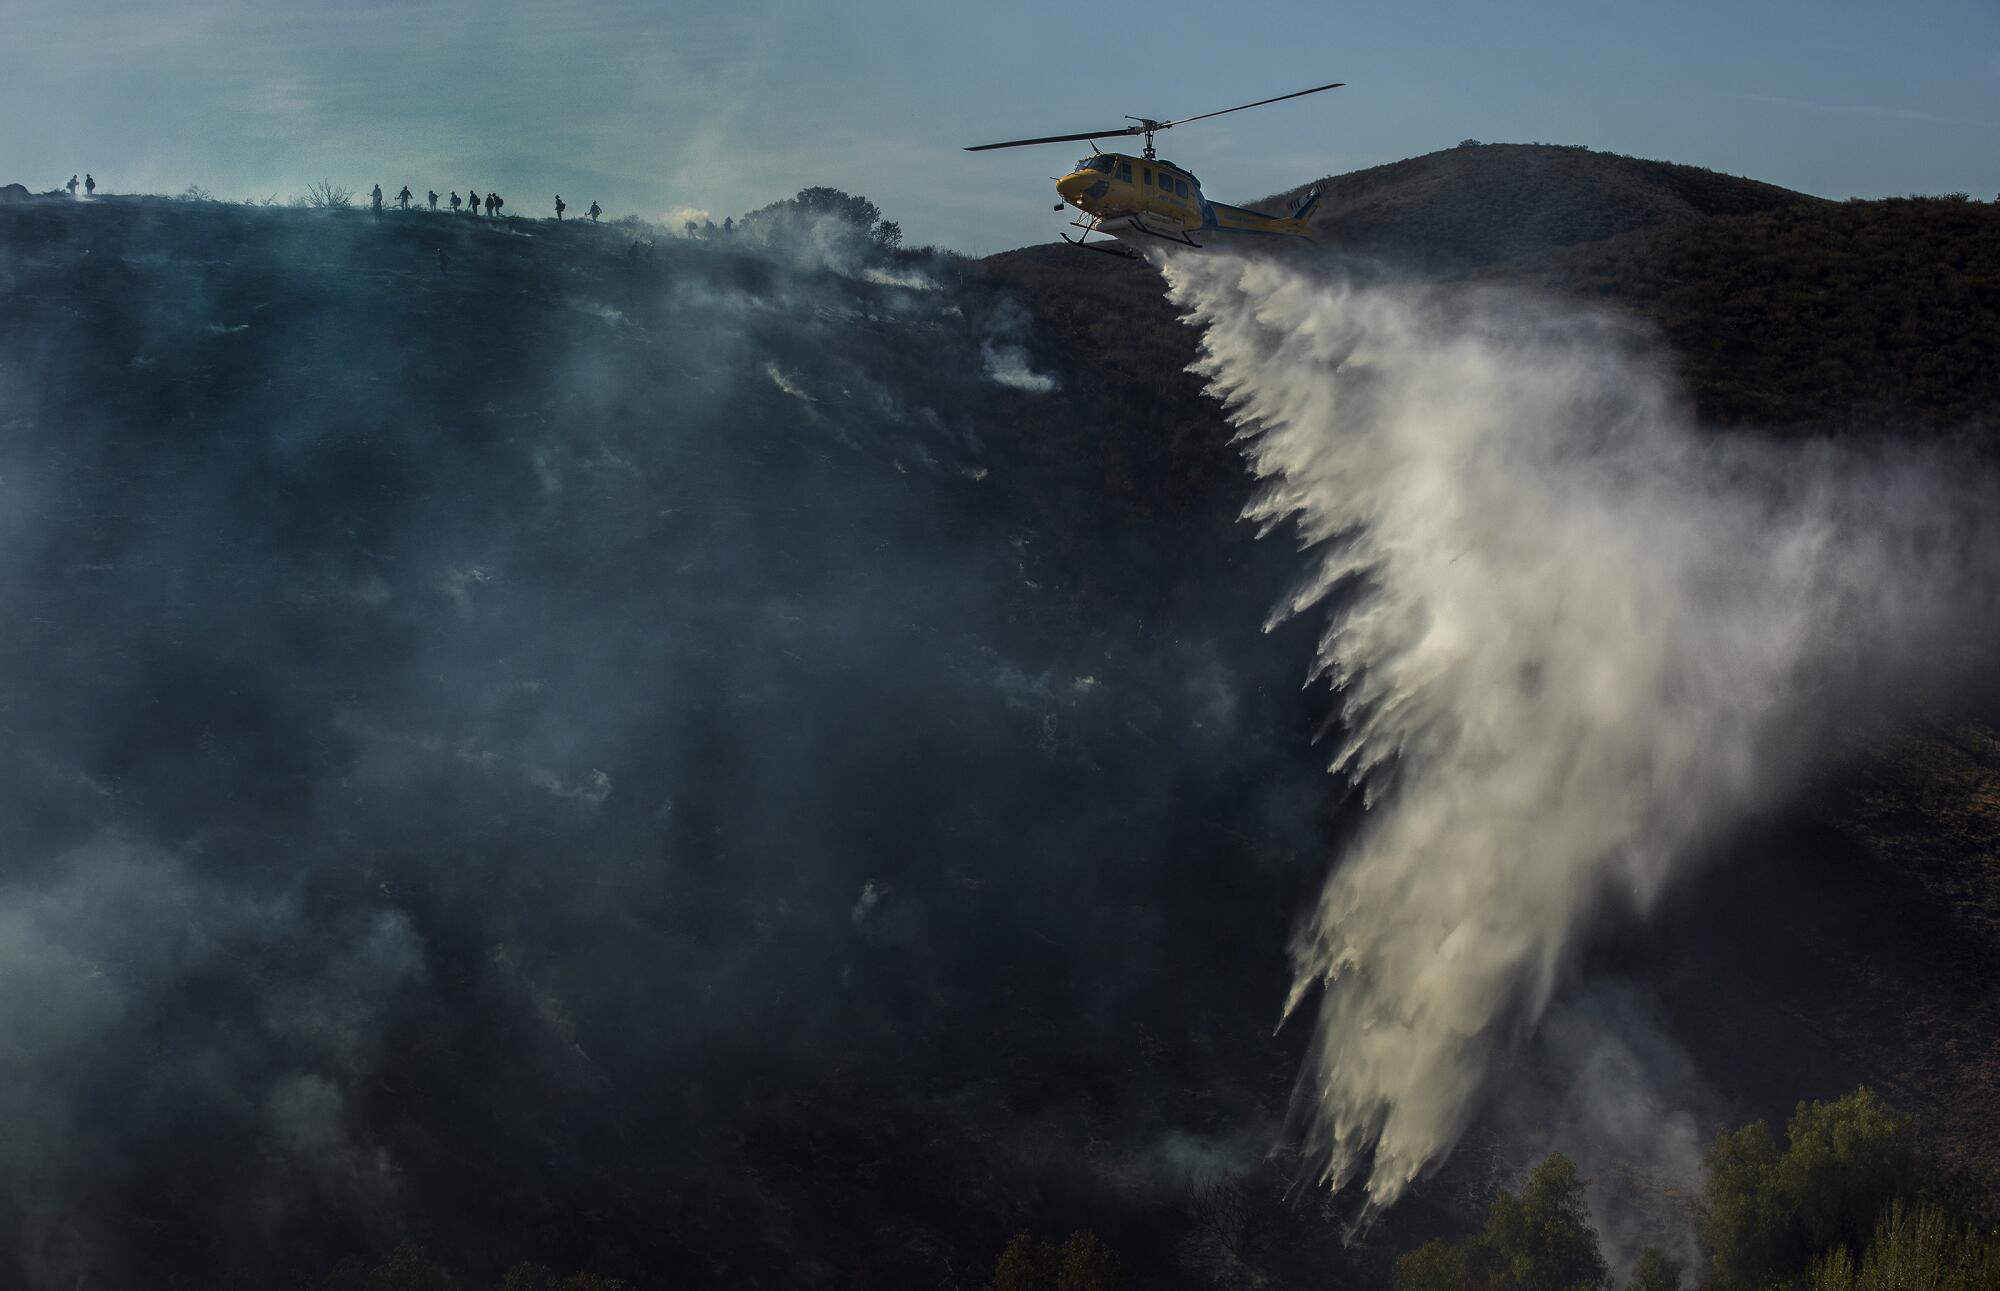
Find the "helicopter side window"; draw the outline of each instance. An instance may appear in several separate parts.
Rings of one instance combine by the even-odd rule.
[[[1143,181],[1145,186],[1150,187],[1154,184],[1154,176],[1152,168],[1142,168],[1144,179]]]
[[[1121,161],[1118,166],[1117,178],[1124,182],[1131,182],[1133,177],[1131,163],[1127,161]]]
[[[1182,179],[1176,179],[1175,184],[1176,194],[1182,197],[1187,197],[1189,193],[1187,182]]]

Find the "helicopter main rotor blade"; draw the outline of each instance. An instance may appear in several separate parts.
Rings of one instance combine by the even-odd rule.
[[[1175,126],[1342,87],[1345,83],[1335,82],[1200,115],[1166,121],[1157,121],[1135,118],[1141,124],[1107,130],[1023,139],[966,147],[964,151],[979,151],[1062,142],[1089,141],[1104,138],[1149,135]]]
[[[1157,123],[1156,129],[1164,129],[1177,125],[1187,123],[1320,92],[1334,88],[1342,87],[1345,83],[1336,82],[1251,103],[1195,116]]]
[[[1137,127],[1122,127],[1100,131],[1025,139],[966,147],[964,151],[979,151],[1050,143],[1094,140],[1100,138],[1135,135],[1141,132]]]

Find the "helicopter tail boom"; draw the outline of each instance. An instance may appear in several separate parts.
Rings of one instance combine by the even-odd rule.
[[[1275,216],[1218,202],[1209,204],[1203,227],[1206,231],[1225,234],[1276,235],[1300,238],[1310,242],[1317,240],[1302,215]]]

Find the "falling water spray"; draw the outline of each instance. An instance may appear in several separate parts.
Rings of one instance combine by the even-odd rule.
[[[1536,1026],[1594,930],[1647,913],[1728,826],[1784,792],[1840,734],[1923,691],[1988,614],[1990,525],[1974,488],[1930,460],[1701,432],[1669,381],[1613,319],[1497,290],[1382,285],[1269,260],[1206,254],[1166,264],[1172,298],[1202,332],[1198,372],[1227,407],[1260,488],[1245,515],[1264,528],[1296,527],[1310,571],[1273,620],[1320,608],[1327,616],[1314,675],[1335,694],[1332,769],[1363,788],[1366,819],[1295,938],[1289,1015],[1317,1012],[1296,1108],[1308,1146],[1331,1187],[1359,1184],[1371,1216],[1444,1159],[1474,1116],[1495,1063]]]

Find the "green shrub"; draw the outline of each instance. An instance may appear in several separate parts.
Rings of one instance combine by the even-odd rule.
[[[987,1291],[1053,1291],[1057,1269],[1056,1253],[1049,1245],[1024,1232],[1018,1234],[1011,1240],[998,1259]]]
[[[1626,1291],[1681,1291],[1681,1266],[1670,1260],[1658,1249],[1649,1247],[1642,1251],[1626,1287]]]
[[[372,1270],[366,1284],[369,1291],[458,1291],[459,1284],[444,1267],[433,1261],[422,1248],[406,1241],[394,1250],[387,1261]]]
[[[1116,1253],[1092,1232],[1072,1232],[1059,1248],[1025,1233],[1016,1234],[999,1257],[987,1291],[1121,1291],[1127,1284],[1124,1268]]]
[[[1059,1252],[1059,1264],[1055,1281],[1056,1291],[1117,1291],[1125,1285],[1123,1267],[1115,1253],[1092,1232],[1073,1232],[1065,1241]]]
[[[1911,1124],[1864,1088],[1832,1102],[1800,1104],[1788,1126],[1787,1145],[1782,1151],[1762,1122],[1720,1135],[1705,1158],[1709,1173],[1701,1235],[1712,1291],[1752,1291],[1801,1279],[1817,1260],[1836,1248],[1857,1254],[1879,1218],[1896,1198],[1916,1195],[1924,1180]]]
[[[1603,1291],[1611,1285],[1609,1273],[1590,1222],[1583,1184],[1569,1158],[1555,1152],[1534,1169],[1518,1194],[1501,1191],[1493,1201],[1482,1232],[1460,1243],[1433,1241],[1397,1260],[1392,1274],[1394,1291]]]
[[[1393,1267],[1392,1280],[1393,1291],[1472,1291],[1487,1284],[1475,1274],[1474,1261],[1475,1243],[1433,1239],[1415,1250],[1398,1257]]]
[[[1930,1206],[1906,1207],[1899,1202],[1878,1225],[1871,1241],[1858,1259],[1844,1247],[1835,1247],[1813,1268],[1809,1291],[1987,1291],[2000,1286],[2000,1239],[1952,1224],[1941,1207]]]

